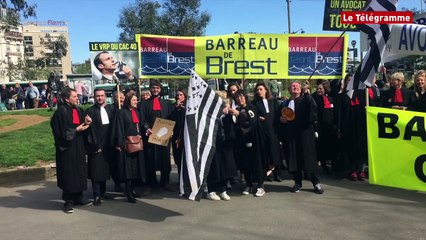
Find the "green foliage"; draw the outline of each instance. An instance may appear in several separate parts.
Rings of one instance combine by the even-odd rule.
[[[150,0],[136,0],[136,2],[122,9],[117,27],[121,28],[123,30],[119,37],[119,41],[129,42],[133,42],[135,34],[155,34],[162,35],[185,36],[199,36],[203,34],[211,18],[209,13],[199,11],[200,4],[201,0],[165,0],[162,6],[157,2]]]
[[[20,13],[26,19],[30,17],[36,17],[36,11],[37,5],[35,4],[32,5],[28,4],[26,0],[0,0],[0,6],[3,8],[7,9],[7,13],[5,18],[1,19],[0,18],[1,25],[0,29],[3,31],[8,32],[11,28],[15,27],[20,24]]]
[[[44,80],[48,79],[49,75],[49,74],[51,71],[51,70],[44,68],[45,69],[32,68],[28,68],[30,67],[24,69],[23,74],[22,80]]]
[[[12,125],[18,121],[15,119],[3,119],[1,120],[0,121],[0,127],[4,127]]]
[[[46,34],[44,38],[43,37],[44,45],[46,45],[46,48],[52,50],[52,53],[44,53],[44,57],[45,57],[47,63],[51,63],[47,65],[50,65],[54,64],[54,61],[60,59],[65,56],[67,55],[67,50],[68,44],[64,35],[62,33],[59,37],[55,38],[50,35],[51,34]]]
[[[92,73],[91,68],[90,62],[88,61],[76,67],[75,73],[78,74],[90,74]]]
[[[199,9],[201,4],[199,0],[170,0],[164,3],[163,7],[166,11],[161,15],[160,20],[162,28],[162,34],[166,35],[179,36],[200,36],[204,34],[206,28],[210,21],[211,17],[207,12],[200,13]]]

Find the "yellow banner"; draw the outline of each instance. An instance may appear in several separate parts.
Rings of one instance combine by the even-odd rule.
[[[415,190],[426,191],[426,136],[425,123],[426,113],[415,112],[373,107],[367,107],[368,144],[369,158],[369,179],[370,183],[380,185]]]
[[[342,79],[346,73],[347,35],[320,34],[316,35],[312,34],[236,34],[216,36],[190,37],[180,37],[137,34],[135,38],[139,45],[140,74],[142,78],[188,78],[191,69],[195,68],[196,72],[203,78],[260,79],[308,79],[313,72],[313,79]]]

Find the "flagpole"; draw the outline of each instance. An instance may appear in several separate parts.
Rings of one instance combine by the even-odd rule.
[[[312,77],[318,69],[319,67],[328,56],[331,51],[338,42],[346,32],[346,30],[344,30],[338,38],[330,48],[325,55],[317,65],[314,70],[311,74],[308,79],[308,81],[311,80]]]
[[[113,74],[113,79],[116,83],[117,93],[117,99],[116,99],[117,101],[119,110],[121,110],[120,94],[120,90],[119,83],[120,83],[118,78]]]

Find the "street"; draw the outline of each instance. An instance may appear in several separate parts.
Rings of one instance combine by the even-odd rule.
[[[178,197],[178,192],[163,192],[158,190],[148,197],[143,197],[135,204],[127,203],[126,199],[117,193],[115,200],[103,201],[101,206],[76,207],[74,214],[66,214],[62,212],[63,203],[60,199],[61,191],[56,186],[56,178],[47,179],[49,180],[17,185],[0,186],[0,223],[1,239],[114,239],[292,239],[426,239],[426,193],[370,185],[365,182],[353,182],[320,175],[325,191],[323,195],[314,194],[310,182],[304,181],[302,190],[298,193],[289,192],[293,182],[288,179],[280,183],[274,182],[265,182],[266,196],[258,198],[251,195],[243,196],[239,193],[243,187],[237,184],[228,193],[232,199],[228,202],[203,199],[198,203]],[[177,172],[172,172],[174,185],[177,190]],[[85,193],[86,197],[91,198],[91,187]],[[113,189],[111,183],[107,189]]]

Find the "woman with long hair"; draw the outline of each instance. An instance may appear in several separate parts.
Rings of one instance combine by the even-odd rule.
[[[276,99],[272,98],[271,94],[267,86],[262,82],[260,82],[255,85],[254,99],[252,103],[258,111],[260,123],[260,127],[262,135],[265,141],[264,148],[264,153],[266,154],[266,158],[270,168],[266,171],[273,171],[274,175],[274,179],[279,182],[282,182],[280,169],[281,165],[281,148],[278,137],[276,131],[279,125],[279,105]]]
[[[121,180],[125,182],[125,194],[129,203],[135,203],[140,194],[135,191],[134,186],[136,181],[144,180],[146,175],[144,157],[143,151],[132,153],[128,153],[126,150],[126,138],[129,136],[133,136],[140,135],[140,123],[141,121],[139,111],[137,110],[138,100],[135,94],[130,92],[125,97],[123,109],[117,113],[118,115],[116,120],[115,135],[115,145],[117,150],[125,153],[119,167]]]

